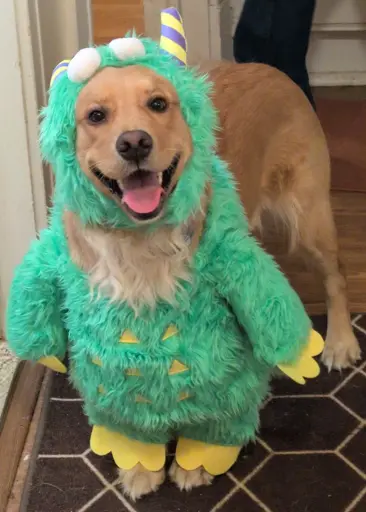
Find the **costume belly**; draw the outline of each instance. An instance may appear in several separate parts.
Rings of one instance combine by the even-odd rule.
[[[207,423],[224,421],[244,415],[257,410],[266,393],[270,370],[255,360],[251,344],[224,302],[215,297],[214,291],[203,282],[190,293],[189,299],[177,307],[160,303],[154,311],[137,317],[129,306],[111,303],[103,299],[90,301],[90,297],[81,304],[79,309],[71,308],[73,294],[71,289],[68,323],[70,336],[71,378],[85,400],[86,411],[92,424],[101,424],[137,439],[155,439],[155,435],[169,437],[191,425],[198,427]]]

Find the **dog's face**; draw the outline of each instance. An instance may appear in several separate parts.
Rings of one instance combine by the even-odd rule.
[[[115,201],[134,222],[151,222],[158,219],[163,213],[166,204],[192,154],[192,143],[190,131],[183,117],[176,90],[170,82],[146,67],[135,65],[121,68],[109,67],[104,68],[87,83],[80,93],[76,105],[76,146],[77,156],[81,169],[101,192]]]

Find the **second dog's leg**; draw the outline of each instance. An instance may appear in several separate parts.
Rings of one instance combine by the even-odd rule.
[[[302,219],[300,243],[306,251],[310,259],[315,263],[323,278],[326,291],[328,314],[328,325],[325,348],[322,358],[325,365],[330,369],[334,368],[339,369],[345,368],[356,361],[360,356],[360,348],[357,340],[353,332],[348,306],[346,277],[339,261],[337,238],[336,230],[329,201],[325,200],[313,205],[312,212]]]

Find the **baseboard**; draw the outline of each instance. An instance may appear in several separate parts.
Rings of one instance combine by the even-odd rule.
[[[45,372],[44,367],[28,362],[20,362],[10,390],[0,429],[0,512],[5,512],[27,435]]]
[[[366,71],[361,72],[349,72],[345,73],[339,72],[310,72],[309,74],[310,82],[311,86],[317,87],[330,86],[366,86]]]

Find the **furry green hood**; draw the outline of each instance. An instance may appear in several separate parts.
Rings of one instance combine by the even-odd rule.
[[[205,184],[210,175],[215,142],[214,131],[216,127],[216,116],[210,97],[210,85],[204,77],[194,70],[178,64],[175,58],[162,50],[160,46],[152,40],[143,38],[141,41],[145,49],[145,55],[126,58],[122,60],[115,55],[110,46],[102,46],[95,48],[100,57],[100,63],[96,72],[108,66],[119,67],[138,64],[151,69],[171,82],[177,91],[185,121],[190,129],[193,143],[193,153],[184,170],[176,188],[167,201],[163,217],[151,225],[172,224],[179,224],[187,220],[192,213],[198,209]],[[54,203],[57,208],[65,208],[78,214],[82,222],[117,227],[137,228],[137,226],[117,204],[99,191],[81,170],[76,155],[76,134],[75,107],[78,96],[87,81],[75,82],[70,80],[67,73],[63,73],[51,86],[48,106],[42,111],[41,136],[41,146],[44,159],[52,165],[56,178]]]

